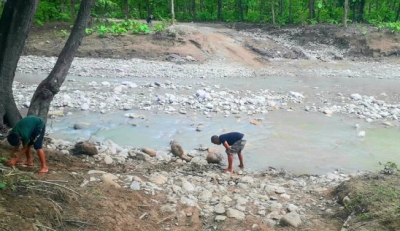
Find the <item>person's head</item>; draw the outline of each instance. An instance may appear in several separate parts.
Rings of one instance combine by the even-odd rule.
[[[20,142],[20,138],[18,134],[14,133],[10,133],[7,137],[7,141],[8,141],[10,145],[15,146],[17,146]]]
[[[219,139],[219,136],[215,135],[214,134],[211,138],[211,142],[214,144],[220,145],[221,143]]]

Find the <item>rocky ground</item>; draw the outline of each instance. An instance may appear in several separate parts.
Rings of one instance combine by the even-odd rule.
[[[397,126],[400,114],[399,99],[395,83],[399,77],[397,59],[388,56],[397,56],[397,35],[384,33],[365,26],[353,26],[347,29],[329,26],[283,29],[242,24],[228,25],[183,24],[170,29],[177,36],[171,37],[161,34],[99,38],[94,35],[86,37],[69,73],[77,78],[69,78],[52,103],[50,116],[64,116],[78,110],[106,113],[134,109],[163,114],[184,114],[208,117],[229,116],[248,118],[252,124],[259,123],[263,115],[278,110],[318,113],[322,116],[339,114],[386,126]],[[167,150],[154,150],[137,147],[121,147],[110,140],[100,142],[94,139],[77,144],[50,138],[46,143],[51,171],[48,175],[32,175],[35,169],[20,167],[13,169],[2,167],[2,181],[7,185],[2,196],[0,210],[2,217],[0,221],[4,230],[136,230],[338,230],[355,230],[366,225],[347,218],[349,208],[342,205],[345,196],[353,197],[349,191],[335,192],[335,188],[343,182],[354,182],[362,173],[346,174],[337,171],[318,176],[299,176],[272,168],[262,173],[252,174],[241,171],[231,175],[221,174],[218,164],[208,164],[206,147],[187,151],[185,159],[180,158]],[[53,56],[60,50],[65,39],[58,31],[61,27],[57,25],[57,29],[37,28],[31,32],[25,52],[18,66],[18,73],[48,74],[56,60]],[[27,107],[36,85],[20,81],[14,83],[15,99],[21,110]],[[310,86],[297,89],[272,89],[261,82],[270,77],[293,78]],[[320,79],[336,83],[323,89],[311,84]],[[10,148],[3,146],[1,152],[3,159]],[[141,116],[127,112],[125,116],[135,119]],[[357,80],[349,85],[340,78]],[[242,85],[243,80],[261,84]],[[369,225],[379,225],[379,221],[372,220]],[[85,125],[76,122],[76,130]],[[121,81],[109,81],[110,77]],[[378,80],[394,82],[371,82]],[[90,77],[83,80],[77,77]]]

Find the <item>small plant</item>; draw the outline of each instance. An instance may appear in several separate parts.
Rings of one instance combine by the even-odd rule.
[[[97,32],[98,32],[101,37],[105,37],[106,33],[109,31],[107,27],[104,25],[100,25],[98,28]]]
[[[38,19],[36,19],[35,22],[37,25],[42,26],[44,25],[43,21],[42,21]]]
[[[93,29],[91,28],[86,28],[85,31],[86,35],[91,35],[93,33]]]
[[[68,34],[67,30],[61,29],[63,30],[60,30],[63,36],[67,36]]]
[[[362,32],[362,36],[363,34],[365,36],[367,33],[366,29],[365,31],[364,29]]]

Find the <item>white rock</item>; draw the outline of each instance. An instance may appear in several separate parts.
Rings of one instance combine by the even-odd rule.
[[[285,225],[291,226],[296,228],[301,225],[302,221],[301,220],[300,215],[295,212],[291,212],[286,214],[281,218],[280,223],[280,224]]]
[[[227,211],[227,217],[239,219],[237,220],[244,220],[245,218],[245,214],[242,212],[238,210],[230,208],[228,208]]]
[[[137,191],[135,190],[140,190],[141,188],[140,182],[134,181],[130,184],[130,189]]]
[[[106,157],[105,155],[104,162],[107,164],[112,164],[113,163],[113,159],[111,157],[107,155]]]
[[[224,214],[226,211],[223,205],[223,204],[220,203],[218,204],[215,206],[214,205],[214,210],[216,214]]]
[[[195,190],[194,186],[189,182],[187,181],[183,181],[182,184],[182,188],[186,191],[190,192]]]
[[[87,103],[83,103],[81,106],[81,110],[89,110],[90,107],[89,106]]]
[[[365,131],[361,131],[356,135],[359,137],[363,137],[367,134],[366,133]]]

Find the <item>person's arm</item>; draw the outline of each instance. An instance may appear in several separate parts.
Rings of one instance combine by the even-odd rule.
[[[231,148],[230,147],[227,141],[226,141],[224,142],[223,143],[224,148],[225,146],[226,152],[229,152],[227,151]]]
[[[12,150],[9,155],[9,156],[13,156],[16,152],[17,154],[20,144],[19,144],[15,146],[14,146]]]
[[[10,160],[9,162],[8,160],[8,165],[11,166],[15,166],[19,160],[25,153],[29,148],[28,144],[24,145],[22,149],[15,158]]]

